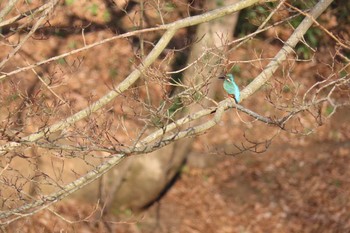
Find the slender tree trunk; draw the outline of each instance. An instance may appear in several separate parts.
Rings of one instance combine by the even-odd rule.
[[[178,172],[188,156],[191,152],[194,138],[186,138],[147,155],[139,156],[133,156],[127,159],[114,169],[103,179],[102,204],[105,212],[112,208],[130,208],[136,210],[141,209],[159,198]],[[233,33],[236,23],[238,14],[232,14],[221,19],[198,25],[196,34],[196,38],[202,38],[199,42],[193,44],[191,49],[190,56],[187,63],[190,64],[197,60],[199,57],[209,49],[214,49],[214,53],[223,55],[225,51],[224,41],[232,40]],[[224,66],[223,61],[217,56],[212,55],[208,53],[206,65],[201,67],[201,74],[197,75],[198,81],[197,83],[201,82],[200,77],[210,77],[214,66],[217,66],[217,74],[223,72]],[[186,85],[193,81],[193,77],[196,77],[197,70],[196,66],[192,66],[183,73],[183,81]],[[215,79],[208,84],[209,92],[207,96],[213,99],[218,83]],[[209,10],[218,8],[215,1],[206,1],[205,8]],[[225,0],[223,4],[228,5],[237,2],[237,0]],[[191,113],[197,111],[202,106],[195,106],[190,109]],[[209,100],[206,105],[212,104]],[[82,192],[86,193],[86,190]]]

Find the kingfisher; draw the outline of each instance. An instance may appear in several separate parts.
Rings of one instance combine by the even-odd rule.
[[[238,103],[239,103],[240,99],[240,91],[238,86],[235,82],[234,80],[234,76],[231,74],[226,74],[226,76],[220,76],[219,79],[224,79],[223,87],[230,97],[234,98],[235,102]]]

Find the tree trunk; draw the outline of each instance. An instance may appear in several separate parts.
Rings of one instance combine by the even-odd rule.
[[[104,187],[105,193],[102,204],[106,210],[113,208],[130,208],[134,210],[139,210],[150,204],[161,196],[174,178],[186,160],[191,151],[194,138],[187,138],[169,145],[161,149],[149,154],[140,156],[132,156],[110,172],[104,179]],[[197,60],[208,48],[215,48],[215,53],[219,53],[224,54],[224,42],[232,40],[234,30],[238,17],[238,13],[217,20],[199,25],[197,29],[196,38],[202,38],[199,42],[193,44],[188,62],[190,64]],[[208,77],[212,76],[212,66],[218,65],[217,73],[223,72],[224,66],[218,56],[209,55],[208,64],[201,68],[201,77]],[[194,81],[188,78],[196,77],[196,67],[192,66],[184,72],[183,81],[186,84]],[[208,97],[213,98],[218,84],[223,84],[214,78],[210,83]],[[221,7],[216,5],[216,1],[206,1],[205,8],[209,10]],[[225,0],[225,5],[233,4],[239,0]],[[194,112],[200,108],[199,106],[189,109]],[[209,101],[204,105],[210,105]],[[97,190],[95,186],[94,190]]]

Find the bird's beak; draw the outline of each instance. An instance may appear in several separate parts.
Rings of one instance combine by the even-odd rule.
[[[222,76],[218,77],[218,79],[226,79],[226,77],[225,76]]]

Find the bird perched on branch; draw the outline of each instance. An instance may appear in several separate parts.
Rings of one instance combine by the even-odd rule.
[[[225,76],[220,76],[219,79],[224,79],[223,87],[230,97],[234,98],[235,102],[238,103],[239,103],[240,99],[240,91],[238,86],[235,82],[234,80],[234,76],[232,74],[228,74]]]

